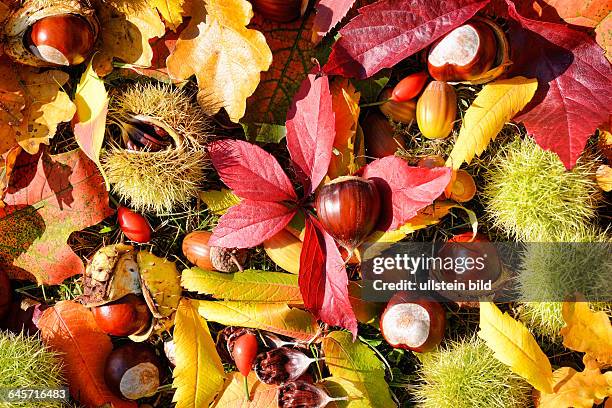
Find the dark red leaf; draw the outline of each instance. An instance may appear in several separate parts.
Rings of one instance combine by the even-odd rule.
[[[389,156],[374,161],[366,166],[363,170],[362,177],[374,180],[381,196],[381,217],[377,229],[385,231],[397,229],[416,215],[419,210],[433,203],[433,201],[443,193],[445,188],[451,180],[451,169],[444,167],[432,168],[410,167],[405,160],[394,156]]]
[[[209,245],[230,248],[247,248],[254,247],[260,244],[265,240],[273,236],[285,227],[291,220],[297,211],[288,207],[280,203],[274,202],[256,201],[245,199],[238,204],[230,208],[220,219],[218,224],[215,228],[209,241]]]
[[[273,156],[256,145],[244,141],[224,139],[209,143],[209,151],[212,162],[224,183],[233,190],[236,195],[243,198],[258,201],[291,201],[297,198],[295,191],[289,179],[277,161]]]
[[[314,74],[309,74],[294,97],[292,104],[289,110],[286,123],[287,133],[287,145],[298,175],[303,180],[305,191],[305,196],[309,195],[316,189],[327,173],[331,157],[335,133],[335,121],[329,84],[327,76],[318,77]]]
[[[318,0],[316,7],[316,14],[313,26],[313,42],[318,42],[333,28],[344,18],[355,2],[357,0]]]
[[[612,71],[603,51],[591,37],[584,33],[572,29],[565,25],[527,19],[518,14],[513,4],[509,3],[509,14],[521,25],[512,30],[511,47],[516,51],[513,55],[513,74],[537,78],[539,83],[538,89],[533,99],[523,112],[515,120],[522,121],[541,147],[556,152],[567,168],[573,167],[584,149],[586,142],[598,126],[607,121],[612,103]]]
[[[359,15],[340,30],[341,37],[334,45],[328,62],[324,68],[325,73],[361,78],[370,77],[382,69],[392,67],[402,60],[423,49],[440,37],[467,21],[489,2],[489,0],[455,0],[441,1],[419,0],[384,0],[359,9]]]
[[[348,291],[348,279],[343,259],[333,238],[325,232],[316,219],[307,216],[304,240],[300,258],[299,284],[305,307],[319,319],[328,324],[345,328],[351,331],[355,338],[357,333],[357,321],[350,302]]]

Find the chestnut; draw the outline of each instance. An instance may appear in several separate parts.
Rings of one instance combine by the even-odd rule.
[[[333,180],[320,189],[315,199],[315,205],[320,222],[329,234],[350,253],[363,242],[376,226],[380,213],[380,197],[374,181],[355,176],[344,176]]]
[[[385,339],[392,347],[406,349],[418,352],[430,351],[439,345],[443,337],[446,324],[446,316],[443,308],[438,302],[422,299],[411,299],[407,293],[399,292],[392,297],[381,317],[380,322],[381,333]]]
[[[116,336],[128,336],[138,334],[150,326],[152,316],[144,299],[134,294],[129,294],[124,297],[113,302],[100,306],[95,307],[91,310],[99,328],[105,333]]]
[[[55,65],[78,65],[85,61],[91,54],[94,48],[95,38],[94,30],[86,19],[78,15],[72,14],[61,14],[42,18],[34,23],[30,28],[30,34],[26,39],[28,47],[33,54],[42,60]]]
[[[259,354],[255,359],[254,370],[258,379],[265,384],[281,384],[290,381],[295,381],[304,375],[312,363],[322,359],[312,358],[300,351],[295,349],[282,346]]]
[[[142,343],[134,343],[130,342],[118,347],[110,353],[106,361],[104,372],[104,378],[107,385],[113,393],[122,398],[130,400],[135,400],[155,394],[161,382],[161,363],[154,349],[149,345]]]
[[[387,88],[381,92],[381,94],[379,98],[382,103],[379,108],[382,113],[393,121],[411,125],[415,121],[416,107],[416,100],[412,99],[404,101],[397,101],[393,99],[392,92],[393,92],[391,88]]]
[[[250,0],[251,3],[255,12],[260,14],[266,18],[277,22],[286,23],[295,20],[304,14],[309,2],[308,0]]]
[[[241,271],[248,258],[248,249],[225,248],[209,246],[208,242],[212,234],[207,231],[193,231],[184,238],[182,245],[182,251],[185,256],[190,262],[203,269],[210,270],[215,270],[228,273]]]
[[[497,54],[497,44],[496,35],[488,24],[482,21],[474,20],[455,29],[439,40],[430,48],[427,59],[429,74],[438,81],[459,81],[476,79],[493,67]]]
[[[361,125],[364,134],[366,154],[371,157],[378,158],[394,155],[398,149],[405,149],[405,144],[401,136],[395,137],[395,133],[393,127],[383,115],[377,112],[370,112]]]
[[[278,408],[295,408],[300,407],[319,408],[323,408],[333,401],[348,401],[348,397],[342,397],[332,398],[322,389],[306,381],[298,380],[282,384],[278,389]]]

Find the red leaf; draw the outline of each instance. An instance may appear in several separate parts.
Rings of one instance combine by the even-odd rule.
[[[608,120],[609,110],[612,105],[612,71],[603,51],[591,37],[584,33],[571,29],[565,25],[527,19],[518,14],[513,4],[509,3],[509,13],[520,25],[517,30],[513,30],[512,41],[512,48],[518,51],[513,56],[514,63],[513,73],[530,77],[538,77],[539,87],[534,97],[523,113],[516,117],[516,121],[523,121],[528,131],[542,148],[556,152],[567,168],[573,167],[584,149],[586,142],[598,126]]]
[[[433,203],[433,201],[443,193],[445,188],[451,180],[451,169],[444,167],[432,168],[410,167],[403,159],[393,156],[389,156],[374,161],[366,166],[363,170],[362,177],[374,180],[381,196],[381,217],[377,229],[385,231],[397,229],[415,216],[419,210]]]
[[[18,158],[5,197],[6,207],[0,209],[0,268],[4,269],[15,279],[31,279],[33,275],[39,283],[58,284],[68,277],[82,273],[84,269],[83,262],[66,243],[71,233],[98,223],[114,212],[108,205],[108,195],[104,187],[104,182],[94,163],[80,149],[53,156],[42,150],[39,154],[32,156],[23,151]]]
[[[291,201],[297,198],[295,191],[289,179],[275,158],[269,153],[254,144],[238,140],[224,139],[209,144],[209,151],[213,165],[226,185],[232,189],[235,194],[243,198],[258,201],[273,201],[278,202],[287,200]]]
[[[348,279],[343,259],[334,240],[319,224],[317,220],[307,216],[304,240],[300,258],[299,284],[305,307],[319,319],[328,324],[345,328],[351,331],[355,339],[357,333],[357,321],[350,302],[348,291]]]
[[[256,201],[245,199],[238,204],[230,208],[220,219],[218,224],[215,228],[209,241],[209,245],[230,248],[247,248],[254,247],[260,244],[265,240],[273,236],[285,227],[291,220],[297,211],[280,203],[274,202]]]
[[[487,4],[490,0],[453,0],[441,1],[419,0],[383,0],[359,10],[359,15],[340,30],[341,38],[334,44],[329,60],[323,70],[329,74],[336,74],[350,77],[367,78],[384,68],[392,67],[402,60],[423,49],[440,37],[461,25]]]
[[[316,7],[317,11],[312,29],[313,33],[313,42],[317,43],[333,28],[344,18],[355,2],[357,0],[318,0]]]
[[[326,175],[331,158],[333,144],[335,136],[335,119],[332,107],[332,99],[327,76],[318,77],[314,74],[309,74],[302,84],[293,101],[288,113],[286,124],[287,132],[287,146],[299,177],[303,180],[305,191],[304,195],[308,196],[315,190]]]

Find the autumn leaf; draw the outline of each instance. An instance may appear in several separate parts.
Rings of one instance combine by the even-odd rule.
[[[562,310],[563,318],[566,323],[565,327],[562,328],[560,333],[563,337],[563,344],[570,349],[585,353],[594,357],[604,366],[608,366],[612,365],[612,325],[606,313],[602,311],[598,312],[593,312],[590,308],[588,302],[564,302]]]
[[[215,298],[236,301],[263,302],[277,302],[297,305],[302,304],[302,300],[298,284],[297,276],[279,272],[251,270],[235,273],[226,273],[206,270],[197,268],[183,270],[181,284],[186,290],[211,295]]]
[[[137,252],[137,261],[140,273],[145,298],[151,310],[155,311],[156,317],[160,318],[169,317],[178,307],[182,291],[180,284],[180,277],[175,263],[164,258],[158,257],[146,250],[142,250]]]
[[[177,408],[206,407],[211,403],[223,386],[225,375],[221,360],[217,352],[206,321],[197,313],[197,302],[186,299],[181,299],[175,318],[175,327],[173,335],[176,355],[176,366],[173,371],[173,386],[176,390],[173,399]]]
[[[325,389],[330,396],[336,398],[346,398],[346,406],[343,402],[342,405],[336,403],[332,405],[327,405],[330,407],[336,407],[341,406],[347,408],[370,408],[378,406],[376,401],[373,402],[365,396],[362,390],[352,382],[340,377],[334,376],[327,377],[321,382],[321,386]]]
[[[513,29],[510,36],[513,52],[513,73],[538,79],[539,87],[531,102],[515,120],[524,123],[528,133],[533,135],[538,144],[543,148],[557,153],[567,169],[573,167],[584,149],[586,142],[598,126],[608,121],[609,110],[607,107],[612,105],[612,89],[611,84],[612,72],[610,64],[604,57],[603,52],[590,36],[561,24],[533,20],[520,16],[511,2],[509,8],[510,16],[518,22],[518,26]]]
[[[609,13],[601,22],[595,29],[596,37],[596,41],[599,45],[605,52],[605,55],[609,62],[612,63],[612,13]]]
[[[344,18],[355,2],[355,0],[318,0],[316,7],[316,14],[312,29],[312,42],[317,43]]]
[[[167,60],[168,71],[174,79],[185,80],[195,73],[200,92],[225,108],[231,120],[236,122],[245,115],[246,99],[255,91],[260,79],[260,72],[268,69],[272,61],[272,54],[262,33],[246,28],[253,15],[251,4],[244,0],[208,0],[204,2],[195,0],[194,3],[208,11],[205,20],[193,17],[186,29],[182,32],[174,50]]]
[[[334,331],[324,338],[322,344],[326,364],[332,376],[331,381],[335,379],[342,379],[351,383],[361,394],[363,398],[367,401],[367,405],[353,405],[357,407],[387,408],[395,405],[390,395],[389,387],[385,379],[385,371],[383,363],[378,359],[374,351],[359,341],[353,341],[349,333]],[[341,381],[336,383],[342,385]]]
[[[80,149],[70,152],[51,156],[45,150],[34,156],[23,153],[19,157],[5,197],[6,206],[0,209],[0,264],[13,278],[24,279],[35,278],[38,283],[58,284],[68,277],[82,273],[84,269],[83,262],[66,243],[71,233],[98,223],[114,212],[108,205],[108,195],[103,186],[103,180],[96,167]]]
[[[594,0],[585,1],[583,0],[541,0],[546,4],[554,8],[559,17],[569,24],[590,27],[595,27],[612,11],[612,7],[608,1]]]
[[[612,167],[605,165],[600,165],[596,171],[596,180],[598,185],[603,191],[608,192],[612,191]]]
[[[254,372],[250,372],[247,379],[250,400],[246,400],[245,393],[244,377],[238,372],[234,372],[229,374],[228,382],[212,408],[267,408],[277,406],[277,386],[265,384],[258,380]]]
[[[280,231],[272,237],[263,242],[263,248],[270,259],[279,267],[293,274],[298,275],[299,271],[300,256],[303,246],[302,241],[291,232],[286,228]]]
[[[39,328],[43,342],[54,351],[61,353],[61,357],[65,364],[65,372],[72,397],[85,406],[99,407],[105,404],[111,404],[113,408],[137,408],[137,403],[122,400],[114,396],[104,382],[104,368],[106,360],[113,348],[110,337],[99,329],[93,316],[90,311],[80,304],[72,301],[61,301],[54,306],[44,311],[38,323]]]
[[[612,372],[601,373],[600,369],[586,369],[582,372],[578,372],[572,368],[568,367],[562,367],[553,372],[553,393],[548,394],[542,393],[538,394],[539,408],[559,408],[563,407],[582,408],[591,408],[596,404],[603,402],[604,398],[612,396]]]
[[[76,113],[73,127],[75,138],[80,147],[83,151],[97,166],[105,180],[107,191],[111,188],[100,162],[100,153],[104,140],[106,128],[106,118],[108,110],[108,96],[103,82],[94,71],[90,62],[87,69],[82,75],[80,82],[77,86],[74,101],[76,105]]]
[[[0,156],[0,208],[5,206],[4,199],[7,188],[17,161],[17,159],[23,150],[20,146],[16,145],[3,155]]]
[[[222,215],[226,213],[228,209],[237,204],[241,201],[239,197],[234,194],[230,189],[222,189],[220,190],[211,190],[199,192],[199,197],[207,206],[211,212],[217,215]]]
[[[553,393],[552,367],[547,357],[541,349],[527,328],[521,323],[515,320],[506,313],[503,314],[492,302],[480,302],[480,330],[477,335],[486,342],[487,346],[493,350],[497,359],[510,367],[512,371],[526,379],[536,389],[545,393]]]
[[[183,12],[183,6],[186,0],[148,0],[148,3],[153,7],[157,9],[162,16],[167,25],[171,30],[176,31],[178,27],[182,22],[183,18],[182,14]]]
[[[127,4],[123,5],[104,3],[98,3],[96,7],[96,15],[100,23],[100,51],[94,55],[92,64],[96,73],[101,76],[107,76],[113,69],[113,60],[116,59],[123,63],[140,67],[150,67],[153,56],[153,52],[149,42],[152,38],[163,36],[166,30],[156,10],[142,5],[134,7]]]
[[[475,155],[480,155],[486,148],[490,141],[494,140],[506,122],[513,118],[532,98],[538,86],[537,80],[520,77],[498,80],[485,85],[468,109],[464,116],[459,135],[445,165],[457,170],[464,161],[469,164]]]
[[[296,308],[291,308],[282,303],[249,302],[229,301],[193,301],[201,315],[208,320],[228,326],[240,326],[270,331],[279,334],[305,341],[310,341],[317,334],[318,326],[314,318],[310,313]]]
[[[16,146],[18,137],[21,139],[26,137],[25,124],[23,110],[26,105],[26,101],[23,89],[20,86],[18,81],[15,81],[16,74],[14,70],[14,64],[5,56],[0,55],[0,103],[2,107],[0,110],[0,154],[3,154]]]
[[[363,285],[363,281],[349,281],[348,285],[349,299],[357,320],[361,323],[368,324],[378,327],[378,320],[384,309],[384,304],[366,301],[362,295]]]
[[[359,9],[359,15],[353,19],[340,30],[340,39],[333,45],[332,52],[324,70],[328,74],[359,78],[363,79],[372,76],[382,69],[392,67],[402,60],[423,49],[448,32],[461,25],[487,4],[489,0],[452,0],[440,2],[434,2],[426,0],[384,0]]]

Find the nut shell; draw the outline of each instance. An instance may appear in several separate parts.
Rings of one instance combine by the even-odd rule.
[[[127,343],[113,350],[107,359],[104,370],[104,378],[107,385],[113,393],[120,397],[125,399],[134,400],[154,394],[161,383],[161,364],[159,359],[153,348],[145,344]]]

